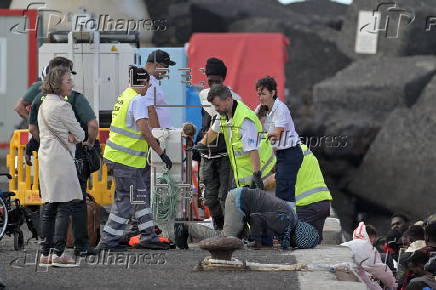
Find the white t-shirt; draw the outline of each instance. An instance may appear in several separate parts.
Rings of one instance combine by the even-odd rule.
[[[258,133],[254,122],[247,118],[243,122],[240,131],[241,135],[241,139],[243,146],[243,151],[246,152],[254,150],[258,150],[258,146],[260,143],[260,137]],[[212,131],[216,132],[220,132],[220,127],[221,127],[219,118],[218,117],[211,127]],[[231,127],[233,122],[233,118],[226,122],[226,128],[228,131],[230,140],[232,135],[231,131]]]
[[[136,125],[136,121],[143,118],[147,119],[149,118],[148,113],[147,104],[147,100],[145,96],[138,94],[137,96],[133,98],[129,105],[129,107],[126,118],[126,126],[131,129],[136,131],[140,131],[139,130]]]
[[[283,102],[278,99],[276,99],[273,106],[271,110],[268,114],[265,119],[264,128],[265,132],[269,133],[273,132],[275,128],[284,128],[280,139],[276,141],[271,141],[273,149],[278,150],[282,150],[290,148],[295,146],[300,143],[299,136],[295,129],[294,123],[291,116],[290,112],[288,108]]]
[[[162,107],[159,105],[168,105],[165,99],[165,95],[160,85],[159,84],[159,80],[153,76],[150,76],[150,81],[151,87],[147,89],[146,97],[147,101],[147,106],[154,105],[159,119],[160,128],[171,128],[171,115],[168,107]],[[156,90],[156,94],[155,93]],[[155,96],[156,95],[156,99]]]

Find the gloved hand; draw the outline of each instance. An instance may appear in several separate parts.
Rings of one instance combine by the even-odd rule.
[[[203,151],[208,151],[208,147],[205,145],[201,143],[198,143],[192,147],[192,150],[196,150],[200,152]]]
[[[258,189],[264,190],[264,186],[263,181],[261,175],[261,171],[259,171],[253,174],[253,179],[251,187],[253,189],[257,188]]]
[[[170,159],[166,154],[165,151],[160,155],[160,157],[164,163],[165,163],[167,168],[170,169],[171,169],[172,165],[172,161]]]

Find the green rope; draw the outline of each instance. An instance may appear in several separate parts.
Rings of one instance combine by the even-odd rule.
[[[153,188],[153,207],[154,219],[157,221],[166,221],[175,220],[177,212],[177,207],[179,202],[180,196],[180,189],[178,185],[171,176],[168,169],[164,169],[162,177],[157,178],[157,184],[168,184],[168,189],[164,188]]]

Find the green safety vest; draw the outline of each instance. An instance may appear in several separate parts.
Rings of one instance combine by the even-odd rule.
[[[117,101],[112,112],[112,120],[110,130],[109,138],[106,143],[104,154],[104,158],[113,162],[117,162],[130,167],[137,168],[145,168],[146,164],[148,149],[148,144],[139,131],[132,130],[126,126],[126,119],[130,104],[130,102],[139,94],[131,88],[127,88],[122,94],[118,96]]]
[[[302,150],[304,157],[300,168],[297,175],[295,195],[296,199],[296,206],[302,206],[307,205],[312,203],[327,200],[332,200],[332,197],[328,188],[326,185],[317,159],[311,151],[306,145],[302,144],[300,146]]]
[[[251,160],[249,152],[243,151],[243,146],[240,129],[245,118],[247,118],[254,122],[258,132],[258,140],[255,140],[259,145],[260,168],[262,173],[262,178],[265,179],[271,175],[276,162],[276,158],[274,154],[269,140],[262,138],[262,125],[255,113],[239,100],[236,110],[233,116],[232,123],[229,127],[225,116],[221,116],[220,123],[221,127],[221,131],[224,137],[226,143],[227,151],[233,171],[235,183],[237,187],[251,185],[253,178],[253,172]]]

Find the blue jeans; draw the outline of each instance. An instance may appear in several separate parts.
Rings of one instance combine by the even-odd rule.
[[[297,174],[301,166],[303,159],[303,154],[300,146],[299,145],[283,150],[277,150],[276,154],[277,158],[276,169],[276,196],[281,199],[288,202],[295,202],[295,189]]]

